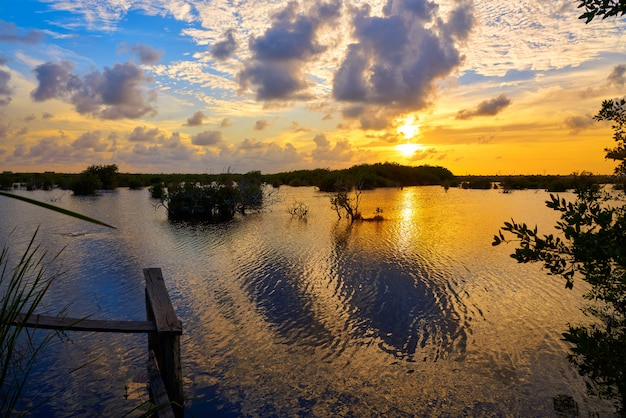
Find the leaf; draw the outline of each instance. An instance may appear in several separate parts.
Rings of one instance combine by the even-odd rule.
[[[43,202],[32,199],[22,196],[0,191],[0,196],[3,196],[19,200],[54,211],[79,219],[92,223],[115,229],[117,228],[96,219],[62,208]]]

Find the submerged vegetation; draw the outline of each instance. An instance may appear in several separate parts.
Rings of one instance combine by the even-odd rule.
[[[269,199],[261,181],[260,172],[251,172],[241,177],[238,183],[228,176],[219,181],[213,181],[207,184],[197,182],[193,183],[186,182],[168,185],[166,192],[162,186],[152,185],[151,190],[152,196],[159,195],[162,205],[166,208],[171,219],[197,219],[218,222],[227,221],[233,218],[237,212],[243,214],[250,211],[261,211]]]

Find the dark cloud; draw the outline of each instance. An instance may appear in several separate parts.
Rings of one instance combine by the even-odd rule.
[[[496,98],[486,100],[478,104],[478,105],[475,109],[471,110],[464,109],[459,111],[456,116],[456,119],[460,119],[463,120],[472,118],[478,116],[494,116],[503,110],[511,104],[511,100],[504,94],[502,94]]]
[[[366,5],[353,10],[353,36],[356,41],[349,45],[345,56],[333,79],[333,95],[337,100],[350,103],[348,112],[344,112],[345,116],[361,117],[365,111],[370,112],[385,108],[386,118],[410,110],[419,110],[429,105],[436,86],[436,81],[447,76],[462,63],[464,58],[459,52],[458,44],[466,39],[475,21],[472,3],[466,0],[455,3],[455,9],[444,19],[435,3],[422,0],[389,1],[384,9],[384,16],[371,16],[370,6]]]
[[[306,61],[313,58],[326,49],[316,41],[317,31],[322,24],[331,22],[334,18],[340,15],[341,2],[337,0],[332,2],[317,4],[312,7],[307,15],[297,13],[297,3],[291,2],[279,13],[274,16],[273,25],[261,36],[250,40],[250,49],[253,55],[252,59],[238,75],[240,85],[242,89],[251,88],[256,94],[257,100],[285,100],[308,97],[305,92],[309,84],[306,80],[303,67]]]
[[[18,33],[18,28],[14,24],[0,20],[0,42],[2,41],[16,43],[24,43],[33,44],[39,42],[43,37],[43,33],[39,31],[32,30],[27,32],[23,34]]]
[[[203,146],[207,146],[216,145],[222,142],[223,138],[222,137],[222,133],[218,131],[205,131],[192,137],[192,144],[197,145]]]
[[[31,114],[31,115],[24,117],[24,121],[27,122],[31,122],[35,120],[36,120],[36,116]]]
[[[186,124],[185,122],[185,126],[198,126],[202,125],[204,119],[206,119],[206,115],[202,112],[198,111],[194,113],[192,117],[188,118]]]
[[[31,97],[36,101],[43,101],[54,98],[68,100],[75,105],[76,111],[82,114],[89,114],[100,119],[121,119],[125,118],[134,119],[147,115],[154,116],[156,111],[149,103],[156,99],[156,93],[152,90],[145,90],[141,87],[153,80],[144,74],[142,69],[129,62],[122,64],[117,63],[111,68],[105,67],[103,72],[95,71],[82,77],[72,73],[74,66],[71,62],[62,61],[58,63],[48,62],[36,67],[34,71],[38,81],[38,87],[31,92]]]
[[[566,127],[570,130],[572,134],[576,134],[583,130],[587,129],[594,125],[594,118],[590,115],[586,115],[584,116],[575,116],[566,118],[565,123]]]
[[[233,122],[228,118],[225,118],[221,121],[220,126],[222,128],[223,128],[231,126]]]
[[[237,47],[237,44],[233,34],[234,32],[231,28],[224,33],[225,39],[214,44],[211,48],[209,52],[212,57],[218,60],[224,60],[228,58],[233,55]]]
[[[54,116],[50,113],[46,112],[42,114],[42,119],[47,120],[52,119]]]
[[[0,70],[0,106],[6,105],[11,101],[11,97],[13,90],[9,84],[11,77],[10,73],[2,70]]]
[[[160,130],[157,128],[149,129],[144,126],[137,126],[128,137],[129,142],[155,143],[160,142],[164,137]]]
[[[257,120],[254,127],[255,130],[264,130],[268,125],[269,127],[269,122],[266,120]]]
[[[618,87],[623,87],[626,82],[626,65],[622,64],[618,64],[620,65],[615,66],[612,71],[608,78],[609,85],[612,85]]]
[[[137,44],[137,45],[130,47],[129,51],[137,55],[139,59],[140,64],[149,65],[155,64],[159,62],[164,53],[164,50],[157,50],[147,45]]]

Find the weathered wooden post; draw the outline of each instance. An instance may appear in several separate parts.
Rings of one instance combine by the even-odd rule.
[[[148,333],[148,344],[149,352],[153,353],[169,399],[174,404],[173,409],[176,416],[182,417],[184,400],[182,380],[182,371],[180,345],[180,335],[182,335],[182,323],[177,317],[167,291],[160,268],[147,268],[143,270],[146,284],[146,308],[148,321],[154,321],[156,325],[156,332]],[[148,368],[152,368],[149,361]]]

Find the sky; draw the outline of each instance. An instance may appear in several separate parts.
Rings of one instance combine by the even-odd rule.
[[[341,169],[360,164],[392,162],[404,165],[444,166],[457,175],[569,174],[582,171],[611,175],[616,163],[605,159],[605,148],[614,146],[610,123],[593,121],[604,100],[626,96],[626,18],[597,19],[585,25],[576,0],[442,0],[298,0],[1,0],[0,5],[0,171],[27,172],[79,172],[94,164],[116,164],[123,173],[242,173],[258,170],[265,174],[313,168]]]

